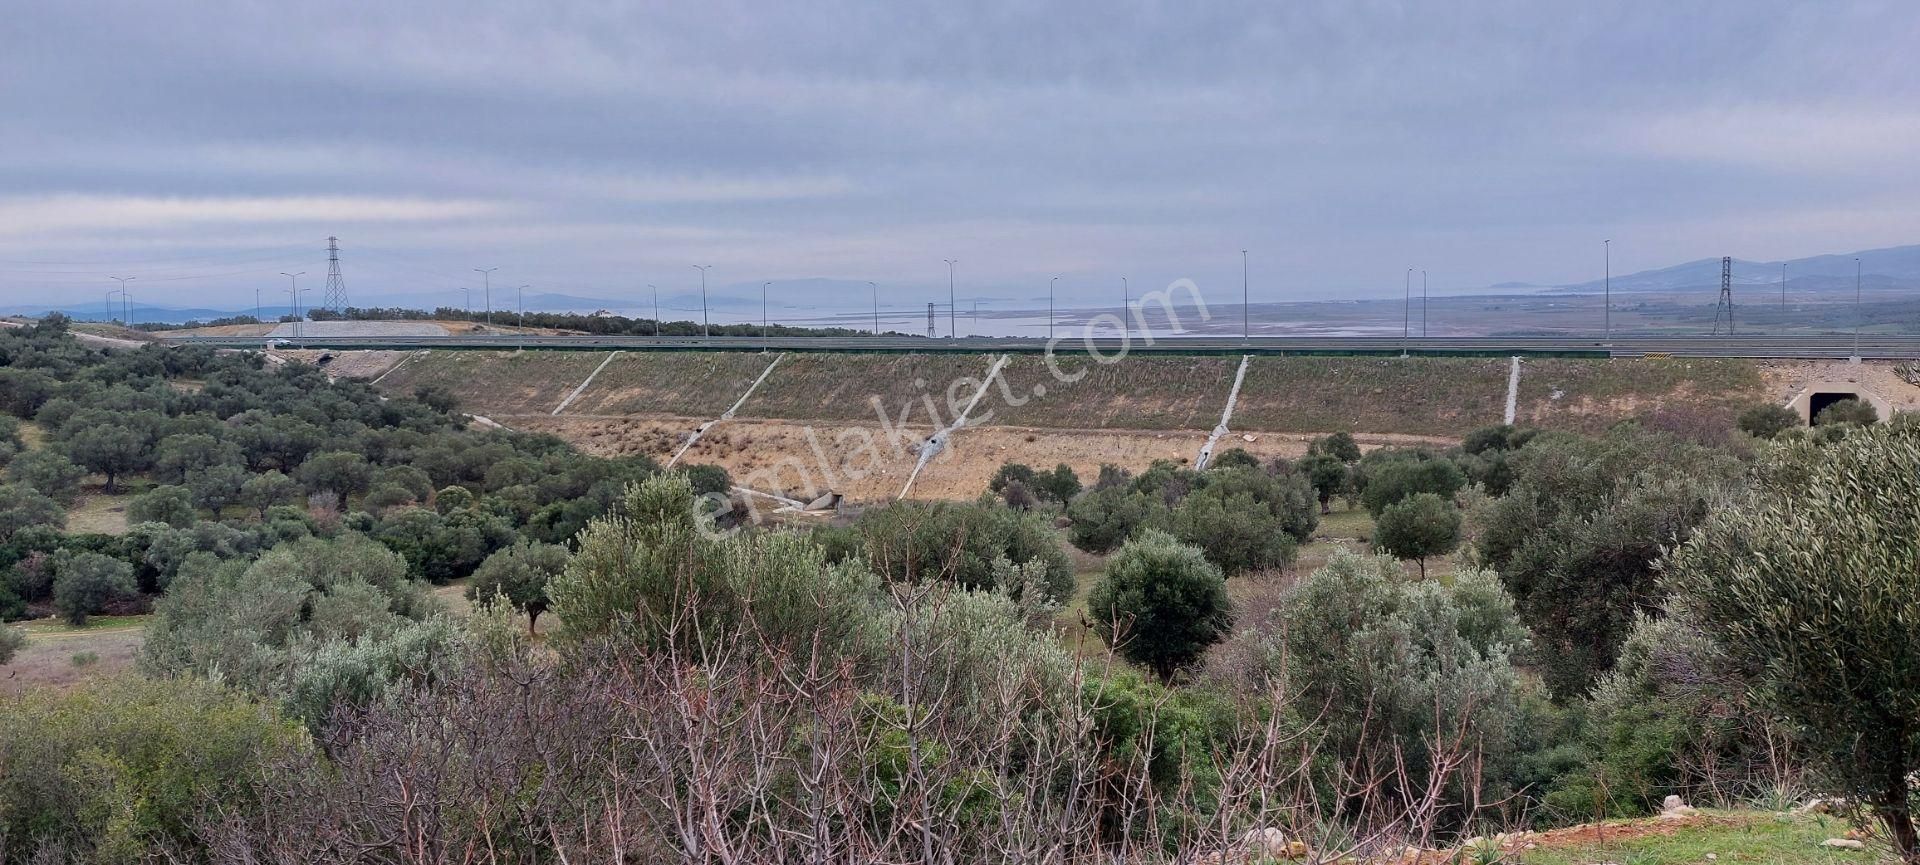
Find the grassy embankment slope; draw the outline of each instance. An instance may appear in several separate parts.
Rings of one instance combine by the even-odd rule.
[[[1133,356],[1109,365],[1064,355],[1052,367],[1040,356],[1016,355],[950,450],[923,472],[916,497],[972,497],[999,463],[1011,458],[1045,466],[1064,461],[1085,476],[1107,461],[1138,470],[1156,459],[1191,460],[1220,414],[1240,358],[1229,356]],[[915,459],[894,447],[866,448],[858,427],[879,435],[888,426],[905,427],[910,441],[946,424],[991,364],[992,354],[788,354],[731,422],[715,428],[688,458],[720,464],[741,477],[759,473],[766,488],[788,491],[809,484],[873,501],[895,495]],[[380,382],[382,388],[401,394],[429,384],[448,388],[472,411],[513,427],[555,433],[596,454],[671,456],[692,429],[728,408],[773,358],[759,353],[625,353],[614,359],[558,418],[552,410],[607,357],[601,352],[441,352],[415,358]],[[1313,436],[1339,430],[1355,432],[1365,444],[1444,443],[1504,417],[1509,362],[1499,358],[1260,357],[1249,366],[1227,446],[1244,447],[1263,457],[1298,456]],[[1674,427],[1726,429],[1741,408],[1773,398],[1753,362],[1653,359],[1532,359],[1525,361],[1516,405],[1521,424],[1591,430],[1628,417]],[[889,418],[882,424],[876,398]]]

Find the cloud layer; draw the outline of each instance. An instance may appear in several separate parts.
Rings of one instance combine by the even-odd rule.
[[[963,296],[1032,298],[1057,274],[1070,299],[1104,300],[1126,275],[1139,287],[1186,277],[1237,295],[1240,248],[1252,249],[1255,293],[1269,300],[1392,293],[1407,265],[1427,268],[1441,289],[1504,281],[1581,282],[1597,267],[1599,239],[1613,238],[1616,270],[1725,254],[1764,260],[1920,241],[1920,66],[1920,8],[1901,3],[1298,3],[644,4],[476,2],[156,4],[75,0],[12,10],[0,50],[0,289],[16,302],[57,299],[129,268],[191,287],[194,303],[238,302],[281,269],[324,270],[324,237],[340,235],[356,296],[443,291],[453,298],[479,265],[549,291],[604,296],[654,283],[685,288],[709,262],[720,285],[823,276],[881,282],[901,309],[945,296],[945,258],[958,258]],[[834,305],[835,297],[800,297],[788,305]]]

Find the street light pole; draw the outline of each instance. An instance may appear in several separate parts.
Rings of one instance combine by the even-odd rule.
[[[763,354],[769,350],[768,302],[768,289],[770,285],[770,280],[763,282],[763,325],[762,330]]]
[[[954,270],[957,260],[943,259],[949,265],[949,292],[950,296],[949,305],[950,329],[950,338],[957,338],[957,317],[954,287]]]
[[[878,312],[878,300],[877,283],[869,280],[869,285],[872,292],[874,331],[874,335],[878,336],[880,332],[880,328]]]
[[[1054,335],[1055,311],[1055,292],[1059,277],[1055,276],[1050,280],[1049,289],[1049,312],[1047,326],[1048,339],[1051,343]]]
[[[1610,292],[1610,239],[1605,239],[1603,243],[1604,291],[1604,330],[1606,344],[1611,345],[1611,315]]]
[[[707,271],[713,265],[692,265],[701,272],[701,288],[703,319],[703,338],[710,338],[710,323],[707,298]]]
[[[1422,268],[1423,284],[1423,309],[1422,332],[1423,339],[1427,338],[1428,334],[1428,308],[1429,304],[1428,281],[1428,274],[1426,270]]]
[[[290,286],[289,290],[292,310],[295,320],[295,338],[301,338],[303,329],[300,316],[297,281],[297,277],[305,272],[292,273],[280,272],[290,278]]]
[[[1122,333],[1123,338],[1127,335],[1128,325],[1128,318],[1131,311],[1131,306],[1130,287],[1127,277],[1122,277],[1123,287],[1123,305],[1121,311]]]
[[[261,290],[256,286],[255,292],[256,294],[256,322],[263,323],[262,318]]]
[[[113,296],[122,292],[122,289],[113,289],[105,293],[103,304],[107,323],[111,324],[114,320],[111,302]]]
[[[1249,343],[1250,336],[1249,311],[1249,290],[1247,256],[1247,249],[1242,249],[1243,259],[1243,346]]]
[[[659,309],[657,286],[650,284],[648,286],[652,294],[655,326],[654,329],[654,335],[657,339],[661,333],[661,325]]]
[[[1856,256],[1856,319],[1854,337],[1854,347],[1852,361],[1857,364],[1861,361],[1860,341],[1862,318],[1861,289],[1861,260]]]
[[[1408,341],[1410,337],[1410,281],[1413,268],[1409,267],[1406,272],[1403,296],[1403,357],[1408,357]]]
[[[486,309],[485,321],[488,326],[491,326],[490,276],[491,272],[498,270],[498,266],[489,268],[473,268],[477,272],[482,272],[484,281],[483,286],[483,293]]]
[[[466,287],[459,288],[463,293],[463,311],[470,316],[471,310],[471,297],[470,288]]]
[[[525,314],[524,299],[524,289],[531,286],[524,284],[516,287],[518,313],[517,324],[520,331],[520,350],[524,351],[526,330],[524,318]]]

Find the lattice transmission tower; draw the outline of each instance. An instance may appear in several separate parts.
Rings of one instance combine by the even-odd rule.
[[[329,236],[329,268],[323,295],[323,308],[338,313],[344,313],[348,300],[339,261],[337,237]]]
[[[1726,333],[1730,336],[1735,334],[1731,271],[1731,258],[1723,256],[1720,293],[1715,312],[1714,335],[1719,335],[1723,315],[1726,323]]]

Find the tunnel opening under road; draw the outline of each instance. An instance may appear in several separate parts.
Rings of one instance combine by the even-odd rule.
[[[1821,412],[1833,404],[1848,400],[1857,400],[1861,399],[1859,394],[1851,392],[1820,391],[1809,394],[1808,405],[1807,422],[1811,425]]]

